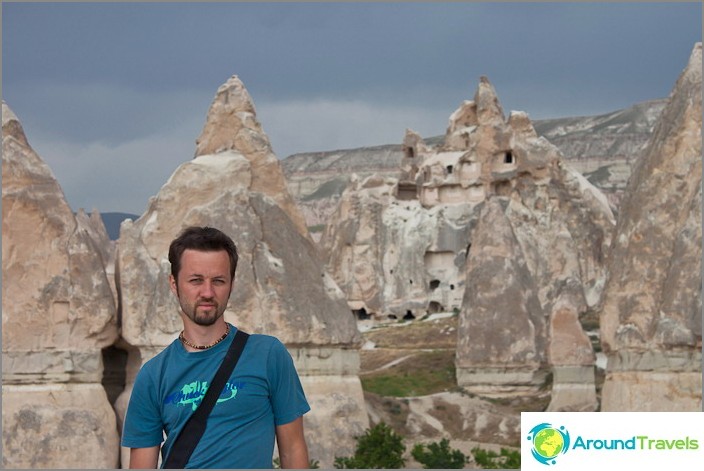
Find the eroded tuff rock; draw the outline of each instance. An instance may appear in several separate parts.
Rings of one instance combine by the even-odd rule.
[[[585,179],[562,162],[558,149],[537,136],[526,113],[512,112],[506,120],[494,90],[488,80],[482,77],[473,101],[465,101],[452,115],[443,144],[431,148],[415,133],[408,130],[403,145],[400,179],[371,176],[363,181],[353,180],[341,198],[340,206],[321,239],[329,270],[358,315],[412,317],[440,311],[462,311],[456,363],[459,384],[476,393],[488,396],[531,392],[539,388],[551,366],[555,377],[552,410],[592,410],[597,406],[593,370],[595,358],[590,341],[580,325],[580,317],[597,304],[605,278],[603,263],[614,219],[605,196]]]
[[[269,140],[257,118],[254,103],[243,84],[235,75],[219,88],[208,112],[205,125],[196,142],[195,157],[217,154],[234,149],[247,159],[252,168],[250,190],[267,196],[286,212],[295,226],[303,236],[309,237],[305,222],[287,188],[279,160],[272,150]]]
[[[641,154],[668,99],[664,98],[639,103],[627,108],[600,115],[539,120],[531,121],[538,135],[546,138],[559,149],[563,159],[604,193],[612,209],[616,213],[634,163]],[[343,192],[355,172],[361,180],[375,173],[379,176],[399,178],[400,164],[404,157],[402,146],[395,144],[316,152],[298,153],[287,157],[281,161],[289,190],[302,212],[314,238],[319,241],[322,229],[332,215]],[[444,141],[444,135],[428,137],[422,140],[429,146],[434,146]]]
[[[606,286],[601,314],[601,340],[608,357],[607,374],[603,391],[602,410],[699,411],[702,406],[701,345],[702,334],[701,311],[701,267],[702,245],[701,219],[702,125],[702,46],[699,42],[693,49],[688,64],[677,81],[642,158],[637,163],[626,190],[609,259],[609,280]]]
[[[187,225],[209,225],[221,229],[234,239],[240,255],[234,288],[225,315],[226,320],[247,331],[274,335],[286,344],[296,363],[312,411],[304,419],[311,457],[323,466],[331,467],[335,456],[351,454],[354,449],[354,436],[361,434],[368,424],[358,373],[360,334],[340,290],[326,273],[299,214],[286,189],[281,169],[255,116],[251,99],[237,77],[232,77],[218,90],[199,141],[195,159],[180,166],[151,201],[147,210],[138,220],[123,222],[118,245],[117,269],[121,288],[123,337],[132,347],[127,382],[132,383],[139,366],[175,339],[182,328],[176,301],[168,288],[169,261],[167,255],[169,242]],[[131,389],[129,385],[120,402],[123,413]]]
[[[467,175],[459,185],[469,196],[485,198],[465,265],[465,290],[458,334],[457,367],[458,383],[470,390],[486,396],[535,392],[543,381],[547,370],[553,373],[551,410],[593,410],[597,407],[594,383],[594,351],[578,320],[597,304],[605,280],[604,259],[614,221],[606,198],[582,176],[565,164],[556,147],[537,135],[525,113],[513,112],[505,120],[490,83],[482,82],[474,101],[465,103],[453,114],[446,138],[446,147],[465,151],[452,166],[453,172]],[[434,184],[427,184],[434,203]]]
[[[103,372],[101,349],[112,344],[118,336],[116,306],[111,285],[107,278],[101,251],[85,227],[78,223],[50,169],[30,146],[19,120],[3,101],[2,110],[3,147],[2,158],[3,315],[2,319],[3,389],[3,467],[56,468],[110,468],[118,465],[118,437],[114,414],[101,383]]]

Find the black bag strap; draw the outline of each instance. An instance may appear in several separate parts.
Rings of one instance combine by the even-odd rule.
[[[243,350],[249,334],[238,329],[228,351],[205,394],[198,408],[189,418],[174,442],[162,468],[167,469],[183,469],[197,445],[205,430],[207,418],[231,375]]]

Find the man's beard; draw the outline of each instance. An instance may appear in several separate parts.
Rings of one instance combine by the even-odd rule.
[[[179,302],[182,312],[191,320],[196,324],[202,326],[208,326],[212,325],[223,315],[227,305],[220,306],[215,300],[198,300],[195,305],[190,304],[183,301],[179,298]],[[199,309],[199,303],[206,303],[215,305],[206,311]]]

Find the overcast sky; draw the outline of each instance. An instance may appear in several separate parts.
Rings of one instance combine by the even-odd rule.
[[[401,142],[407,127],[427,137],[444,133],[450,115],[463,100],[472,98],[481,75],[490,78],[505,112],[521,109],[533,119],[602,114],[669,95],[696,42],[702,39],[702,7],[700,2],[673,3],[369,3],[2,3],[2,97],[21,121],[30,143],[53,171],[73,209],[143,213],[148,203],[179,165],[191,159],[209,107],[218,87],[232,75],[239,75],[254,100],[259,119],[279,159],[298,152],[330,150]]]

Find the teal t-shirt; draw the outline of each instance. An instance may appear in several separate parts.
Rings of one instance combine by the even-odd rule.
[[[209,416],[206,429],[188,463],[187,468],[248,469],[271,469],[276,426],[290,423],[310,410],[291,357],[283,344],[273,336],[253,334],[249,338],[236,367]],[[125,418],[121,445],[131,448],[151,447],[162,444],[164,431],[167,437],[161,449],[162,461],[168,454],[173,441],[189,417],[198,406],[232,342],[236,329],[231,326],[227,339],[210,349],[197,352],[188,352],[177,339],[156,356],[145,363],[137,375]]]

